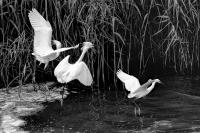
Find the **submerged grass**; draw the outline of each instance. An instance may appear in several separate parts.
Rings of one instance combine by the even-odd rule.
[[[0,28],[2,39],[0,42],[0,58],[1,62],[0,67],[1,71],[0,76],[1,85],[7,87],[18,84],[21,85],[28,82],[39,82],[37,76],[44,77],[44,73],[53,76],[53,70],[55,67],[56,63],[52,62],[47,70],[42,70],[31,54],[33,42],[33,30],[28,19],[28,11],[35,7],[51,24],[53,29],[53,38],[62,41],[63,47],[76,44],[85,41],[90,41],[95,44],[95,50],[91,50],[87,55],[85,60],[89,67],[95,80],[95,85],[100,86],[110,84],[116,85],[116,78],[115,74],[119,67],[129,73],[136,75],[144,75],[154,67],[161,66],[160,70],[168,69],[172,69],[178,73],[191,73],[199,69],[200,61],[199,40],[200,18],[199,2],[195,0],[154,0],[150,1],[146,0],[139,1],[135,0],[64,0],[30,0],[28,1],[10,0],[0,2],[0,17],[1,21]],[[71,51],[71,54],[78,58],[79,53]],[[65,52],[56,60],[60,60],[66,56]]]

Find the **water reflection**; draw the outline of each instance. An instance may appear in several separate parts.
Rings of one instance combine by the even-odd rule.
[[[77,94],[70,95],[64,100],[63,107],[61,107],[59,101],[56,103],[48,103],[48,107],[43,111],[34,116],[23,118],[27,121],[27,125],[23,128],[32,132],[61,132],[59,133],[68,132],[118,132],[122,133],[127,132],[200,132],[200,105],[200,91],[198,91],[198,87],[200,86],[199,79],[181,77],[170,78],[162,79],[162,81],[165,81],[166,86],[160,86],[155,89],[151,94],[141,100],[135,101],[140,109],[140,113],[139,115],[135,113],[136,106],[131,99],[127,99],[127,95],[124,91],[118,92],[108,92],[101,94],[92,94],[88,92]]]

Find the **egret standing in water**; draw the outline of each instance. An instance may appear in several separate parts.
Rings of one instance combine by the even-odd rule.
[[[56,67],[54,71],[54,75],[55,75],[58,81],[58,82],[62,83],[66,83],[66,84],[71,81],[76,79],[80,81],[79,82],[86,86],[90,86],[92,84],[93,80],[92,76],[89,69],[86,64],[82,61],[85,54],[88,50],[89,49],[93,47],[93,44],[89,42],[83,42],[82,53],[78,60],[73,64],[71,64],[69,63],[69,59],[70,55],[69,55],[62,60]],[[63,86],[63,90],[64,92],[64,88]],[[62,106],[62,103],[61,104]]]
[[[125,84],[125,87],[127,91],[130,91],[129,95],[128,93],[128,98],[133,98],[138,99],[143,97],[149,94],[153,89],[154,88],[156,83],[163,83],[158,79],[150,79],[145,83],[142,85],[140,84],[139,80],[135,77],[131,75],[126,74],[126,73],[121,70],[118,70],[116,74],[119,79]],[[139,115],[140,113],[140,107],[139,109]],[[139,106],[135,103],[137,107]]]
[[[50,23],[43,18],[37,10],[33,8],[32,11],[29,12],[28,16],[31,24],[34,30],[34,52],[32,53],[40,63],[40,64],[43,63],[45,64],[45,67],[43,68],[46,68],[49,62],[57,58],[60,54],[60,52],[68,50],[73,48],[77,48],[78,46],[77,44],[75,47],[61,48],[61,44],[59,41],[55,40],[53,40],[53,42],[56,46],[56,50],[54,50],[53,51],[51,42],[52,36],[52,28]]]

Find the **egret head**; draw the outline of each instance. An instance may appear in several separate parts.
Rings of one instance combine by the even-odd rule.
[[[158,79],[154,79],[154,82],[157,83],[163,83]]]
[[[94,47],[92,43],[90,42],[83,42],[83,48],[82,46],[81,50],[85,50],[86,51],[90,48]]]
[[[53,42],[56,46],[56,50],[57,49],[61,48],[61,42],[56,40],[53,40]]]

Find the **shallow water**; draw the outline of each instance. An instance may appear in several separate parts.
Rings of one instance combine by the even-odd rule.
[[[60,102],[48,103],[46,109],[36,115],[22,118],[28,123],[23,128],[24,130],[32,132],[54,132],[58,133],[71,132],[100,132],[98,133],[107,132],[117,132],[121,133],[132,132],[162,132],[200,132],[200,81],[199,77],[192,78],[190,77],[167,77],[162,79],[161,79],[166,85],[157,85],[155,89],[146,97],[137,101],[136,103],[139,107],[141,112],[139,114],[133,100],[127,98],[127,94],[125,91],[117,92],[105,92],[102,94],[92,94],[88,92],[70,95],[64,100],[63,107],[60,106]]]

